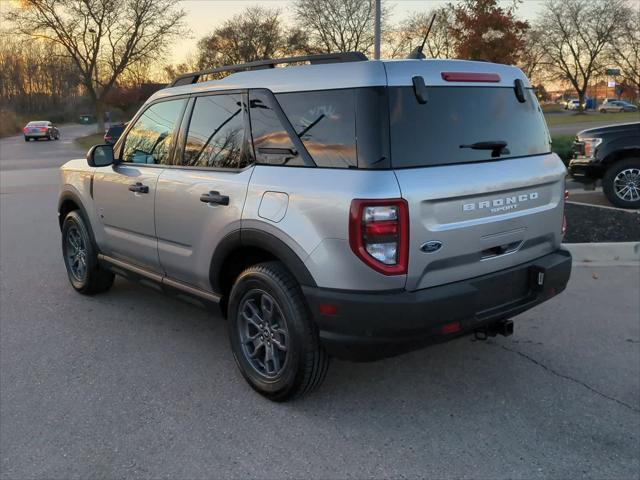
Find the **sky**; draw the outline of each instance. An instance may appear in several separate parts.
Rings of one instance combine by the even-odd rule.
[[[285,20],[293,21],[292,8],[293,0],[182,0],[180,4],[187,14],[186,21],[191,31],[191,38],[185,38],[174,45],[170,53],[171,63],[180,63],[189,55],[195,54],[197,40],[208,34],[226,20],[239,13],[248,6],[257,5],[274,8],[279,8],[283,13]],[[430,10],[448,3],[452,0],[387,0],[392,9],[391,19],[393,23],[400,21],[412,12]],[[518,15],[525,19],[532,19],[541,8],[543,0],[525,0],[518,8]],[[508,5],[512,1],[503,1]],[[451,1],[456,4],[456,0]]]

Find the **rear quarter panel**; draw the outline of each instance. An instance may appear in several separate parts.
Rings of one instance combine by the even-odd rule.
[[[251,179],[242,220],[242,228],[255,228],[273,234],[288,245],[304,263],[319,287],[352,290],[390,290],[404,287],[406,275],[388,276],[378,273],[367,266],[350,250],[348,229],[350,205],[353,199],[399,198],[400,192],[393,171],[375,171],[319,168],[301,168],[257,165]],[[272,216],[261,205],[266,194],[266,198],[282,198],[281,193],[288,195],[286,211],[283,217],[280,211],[270,219],[264,217]]]

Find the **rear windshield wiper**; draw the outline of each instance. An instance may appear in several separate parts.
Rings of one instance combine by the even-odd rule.
[[[470,144],[463,144],[458,147],[463,148],[467,148],[475,150],[491,150],[492,152],[491,157],[499,157],[502,153],[506,154],[510,153],[506,146],[508,145],[506,141],[485,141],[483,142],[478,142]]]

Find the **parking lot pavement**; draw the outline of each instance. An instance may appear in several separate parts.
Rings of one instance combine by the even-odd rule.
[[[325,385],[312,396],[287,404],[273,404],[251,391],[235,368],[222,319],[206,311],[120,279],[109,293],[93,297],[78,296],[68,285],[60,252],[60,236],[56,219],[55,170],[42,169],[37,176],[38,190],[28,182],[33,170],[10,172],[0,199],[0,473],[2,479],[127,477],[166,478],[355,478],[373,477],[500,478],[637,478],[640,467],[640,273],[637,267],[575,268],[567,292],[515,319],[515,335],[482,342],[466,338],[368,365],[333,361]]]

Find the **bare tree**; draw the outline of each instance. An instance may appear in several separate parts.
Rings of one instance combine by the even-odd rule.
[[[621,25],[621,20],[627,13],[627,6],[624,0],[547,0],[536,24],[536,28],[544,33],[542,40],[546,54],[542,64],[555,74],[555,78],[569,81],[579,98],[581,110],[590,80],[603,66],[605,48],[615,37]]]
[[[546,55],[546,51],[544,39],[545,32],[534,27],[526,32],[524,38],[524,47],[521,52],[518,65],[533,83],[539,82],[546,79],[546,75],[544,71],[543,65]]]
[[[75,68],[70,59],[62,55],[61,47],[37,40],[28,40],[14,36],[0,34],[0,106],[16,111],[34,114],[57,112],[58,119],[70,105],[78,102],[81,95],[80,82]]]
[[[297,0],[295,4],[295,12],[300,26],[303,30],[309,32],[312,46],[318,50],[329,53],[338,52],[357,51],[370,52],[374,44],[374,14],[375,0]],[[383,32],[389,11],[386,1],[382,0],[382,12]]]
[[[224,65],[243,63],[280,56],[293,55],[308,51],[307,38],[303,31],[296,28],[286,29],[281,21],[281,14],[279,10],[260,7],[248,7],[241,13],[231,18],[209,35],[201,39],[198,44],[199,52],[198,64],[201,69]]]
[[[175,8],[173,0],[22,0],[20,4],[6,13],[6,19],[10,21],[18,33],[34,38],[42,38],[62,46],[65,52],[72,60],[79,73],[82,83],[95,107],[99,133],[104,130],[104,109],[106,97],[122,73],[137,63],[156,58],[166,49],[169,41],[184,32],[184,11]]]
[[[608,49],[607,59],[610,63],[608,66],[612,68],[620,68],[622,77],[624,82],[636,89],[636,95],[640,95],[640,8],[636,5],[629,5],[628,13],[621,20],[621,27],[613,39]]]
[[[455,51],[450,31],[453,20],[452,10],[450,6],[443,6],[427,12],[414,12],[404,19],[392,34],[388,41],[389,45],[388,54],[391,58],[404,58],[417,46],[422,44],[433,16],[436,15],[434,23],[425,44],[423,52],[428,58],[455,58]]]

